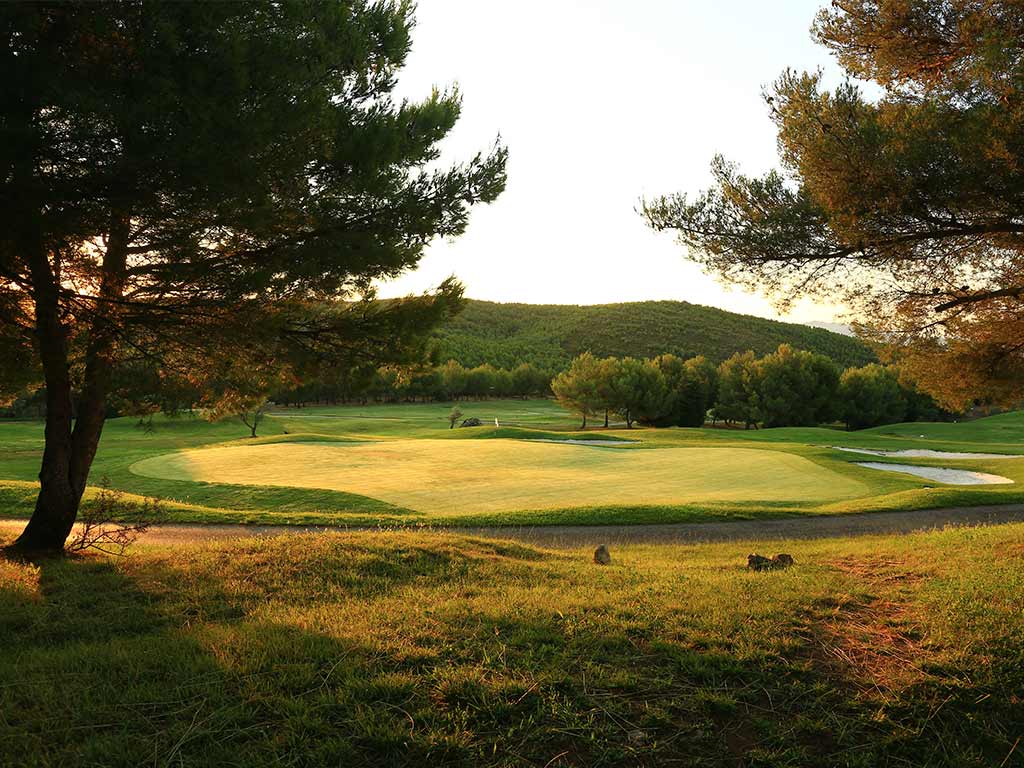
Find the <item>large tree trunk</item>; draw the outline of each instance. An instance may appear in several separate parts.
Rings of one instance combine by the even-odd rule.
[[[87,344],[84,375],[77,417],[73,418],[66,329],[61,320],[59,299],[60,281],[59,269],[53,269],[41,244],[31,256],[38,341],[46,388],[47,407],[44,452],[39,478],[40,490],[32,517],[14,545],[19,549],[37,551],[61,551],[74,525],[104,424],[106,398],[113,363],[116,329],[117,302],[123,295],[128,238],[128,219],[124,217],[114,221],[104,257],[102,281]]]
[[[17,547],[28,550],[48,550],[61,549],[72,528],[77,513],[80,496],[75,494],[70,481],[72,458],[72,417],[71,384],[67,353],[66,330],[60,318],[57,280],[40,238],[36,237],[26,248],[32,271],[37,337],[46,388],[46,410],[43,459],[39,476],[40,490],[32,517],[16,543]]]
[[[46,390],[45,446],[39,478],[40,490],[32,517],[16,543],[17,547],[28,550],[60,550],[73,527],[81,495],[75,493],[70,481],[72,460],[72,410],[70,377],[67,360],[65,332],[57,313],[55,291],[37,290],[36,302],[38,339],[44,371]]]

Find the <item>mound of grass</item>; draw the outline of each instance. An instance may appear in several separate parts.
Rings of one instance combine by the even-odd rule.
[[[727,432],[738,439],[760,442],[788,442],[827,446],[831,445],[888,450],[919,448],[943,451],[976,451],[1007,454],[1024,455],[1024,411],[1016,411],[965,422],[917,422],[889,425],[852,432],[827,428],[783,428]]]
[[[350,492],[425,513],[450,516],[597,505],[646,505],[752,501],[820,504],[869,494],[871,486],[790,453],[742,448],[669,448],[658,450],[604,449],[587,446],[508,440],[423,440],[336,444],[284,443],[207,448],[152,457],[132,465],[132,471],[143,476],[179,481],[217,481],[237,484],[331,489]]]
[[[0,560],[0,764],[7,766],[265,765],[640,766],[947,766],[961,768],[1018,764],[1024,670],[1024,525],[881,538],[771,544],[794,555],[798,565],[784,572],[754,574],[744,569],[745,557],[757,544],[612,548],[612,566],[595,566],[588,551],[559,552],[433,533],[321,535],[247,541],[179,551],[141,549],[125,560],[88,557],[28,564]]]

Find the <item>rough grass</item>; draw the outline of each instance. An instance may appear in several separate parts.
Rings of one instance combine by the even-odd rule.
[[[594,566],[587,551],[560,552],[439,534],[367,533],[240,541],[180,552],[140,549],[126,560],[84,557],[30,564],[0,560],[0,764],[83,766],[187,765],[744,766],[1020,766],[1018,741],[1024,730],[1024,525],[892,537],[777,544],[762,552],[789,551],[798,563],[791,571],[754,574],[742,567],[755,544],[613,548],[611,567]]]
[[[376,525],[488,525],[689,522],[714,519],[772,517],[1024,502],[1024,461],[915,459],[910,463],[976,470],[1010,477],[1015,485],[962,487],[939,485],[909,476],[856,467],[864,457],[832,450],[829,445],[876,448],[919,448],[1024,454],[1024,412],[959,424],[907,424],[852,433],[828,428],[755,430],[694,429],[576,430],[578,420],[550,400],[459,403],[466,416],[478,416],[487,427],[449,430],[446,417],[450,404],[360,406],[286,409],[268,419],[256,441],[245,437],[246,427],[233,420],[212,425],[198,418],[154,419],[152,432],[139,429],[133,419],[114,419],[107,424],[92,475],[129,494],[164,498],[172,521]],[[349,471],[344,485],[345,466],[320,472],[328,481],[310,483],[305,466],[294,472],[272,463],[252,468],[239,479],[249,483],[255,474],[295,485],[252,485],[208,475],[206,481],[145,477],[131,470],[149,465],[187,461],[196,447],[218,452],[220,445],[282,452],[313,446],[321,455],[382,449],[424,456],[418,467],[406,462],[399,478],[384,461],[362,475]],[[0,423],[0,517],[26,517],[31,511],[42,446],[42,425],[37,422]],[[624,470],[611,480],[597,458],[614,451],[628,452],[627,462],[669,465],[654,478]],[[628,438],[634,445],[614,449],[529,443],[532,438],[574,438]],[[787,472],[755,471],[781,465],[806,467],[810,486],[784,493],[776,484]],[[528,451],[567,457],[563,464],[522,463]],[[753,449],[759,453],[747,472],[741,459]],[[550,468],[555,484],[540,482]],[[640,452],[664,455],[642,459]]]

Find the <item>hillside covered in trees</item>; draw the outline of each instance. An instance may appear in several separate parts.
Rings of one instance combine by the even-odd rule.
[[[677,301],[653,301],[584,306],[570,305],[539,305],[469,300],[464,310],[440,330],[439,360],[453,359],[470,368],[486,363],[511,370],[524,361],[546,370],[563,370],[574,356],[588,351],[599,357],[652,357],[670,353],[684,358],[700,355],[717,364],[735,353],[750,350],[762,356],[785,344],[828,356],[840,367],[859,366],[875,360],[873,353],[859,340],[818,328],[775,321]]]

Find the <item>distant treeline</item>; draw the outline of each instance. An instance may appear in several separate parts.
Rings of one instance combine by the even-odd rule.
[[[822,329],[796,324],[779,322],[676,301],[654,301],[587,306],[507,304],[470,300],[460,313],[439,330],[437,360],[453,359],[469,368],[486,363],[508,370],[526,361],[543,370],[563,371],[574,357],[587,351],[597,356],[649,358],[668,353],[685,359],[701,355],[717,365],[735,353],[750,350],[759,355],[771,354],[781,343],[827,356],[843,368],[876,362],[874,353],[858,339]]]
[[[467,368],[455,361],[450,361],[442,365],[413,368],[385,367],[350,371],[334,376],[315,379],[290,387],[282,387],[268,394],[271,401],[285,406],[315,403],[442,401],[512,397],[542,397],[550,395],[551,372],[539,369],[526,362],[511,369],[497,368],[488,364]]]
[[[339,369],[300,381],[292,379],[264,391],[259,397],[284,406],[378,402],[446,402],[470,399],[555,396],[567,409],[580,415],[584,427],[597,419],[607,427],[612,418],[655,426],[701,426],[708,421],[752,427],[809,426],[840,421],[852,428],[949,416],[893,369],[873,363],[843,370],[827,356],[783,345],[761,357],[750,351],[738,353],[718,364],[704,356],[659,355],[653,358],[599,357],[587,352],[577,356],[559,373],[524,362],[507,369],[484,364],[467,368],[454,360],[434,366]],[[118,372],[110,415],[146,415],[159,411],[171,415],[203,406],[202,393],[185,378],[161,375],[147,367]],[[45,391],[39,390],[12,403],[0,416],[33,417],[44,414]]]
[[[607,357],[600,359],[587,352],[575,358],[567,370],[554,377],[552,390],[563,406],[581,416],[583,428],[596,416],[608,427],[612,413],[631,427],[635,421],[646,425],[700,427],[708,420],[751,427],[814,426],[840,421],[855,429],[924,418],[935,419],[945,415],[928,396],[919,392],[893,368],[873,363],[841,372],[834,362],[825,356],[783,345],[761,358],[750,351],[735,354],[717,366],[702,355],[686,359],[668,353],[649,359]]]

